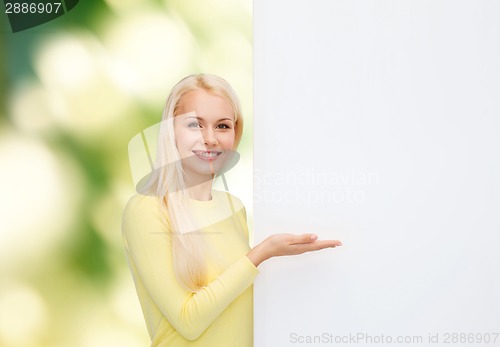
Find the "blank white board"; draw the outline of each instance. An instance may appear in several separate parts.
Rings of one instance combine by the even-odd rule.
[[[276,232],[313,232],[324,238],[342,239],[343,247],[295,257],[275,258],[263,264],[255,286],[255,346],[340,345],[459,345],[467,337],[469,345],[500,345],[500,118],[500,2],[480,0],[375,0],[354,1],[346,0],[254,0],[254,204],[255,238],[257,242]]]

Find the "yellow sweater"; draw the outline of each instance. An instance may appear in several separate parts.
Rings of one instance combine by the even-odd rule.
[[[151,346],[179,347],[183,346],[224,347],[253,347],[253,295],[252,284],[259,271],[246,256],[249,250],[248,233],[245,210],[241,202],[229,193],[214,190],[210,201],[191,200],[193,213],[196,217],[206,221],[207,226],[202,229],[207,241],[225,263],[222,270],[212,270],[209,274],[210,283],[195,293],[187,291],[178,283],[173,270],[170,237],[169,231],[160,218],[159,204],[156,197],[137,195],[131,198],[124,210],[122,228],[127,260],[131,271],[152,342]]]

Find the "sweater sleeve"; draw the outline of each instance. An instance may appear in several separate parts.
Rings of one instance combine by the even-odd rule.
[[[194,293],[186,290],[179,284],[174,274],[171,251],[170,235],[161,219],[157,201],[155,197],[135,196],[129,202],[124,210],[122,229],[125,247],[129,259],[137,271],[138,278],[143,284],[148,294],[165,317],[176,330],[180,334],[188,340],[196,340],[224,310],[235,299],[252,284],[259,271],[246,255],[242,255],[239,259],[228,267],[213,281],[206,286]]]

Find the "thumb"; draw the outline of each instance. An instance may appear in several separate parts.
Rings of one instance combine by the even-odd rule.
[[[292,245],[293,244],[304,244],[314,242],[319,237],[315,234],[303,234],[301,235],[297,235],[293,241]]]

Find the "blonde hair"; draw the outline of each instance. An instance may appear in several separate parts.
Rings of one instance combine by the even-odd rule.
[[[234,111],[235,127],[234,151],[241,140],[243,128],[243,121],[240,104],[235,92],[228,82],[218,76],[206,74],[199,74],[185,77],[174,86],[165,104],[160,127],[157,156],[155,166],[157,170],[152,174],[149,186],[154,189],[160,203],[161,214],[167,227],[171,230],[170,234],[174,271],[179,282],[187,289],[194,292],[207,284],[208,256],[209,250],[202,234],[196,231],[197,227],[190,216],[188,195],[179,153],[176,147],[173,119],[177,114],[177,108],[183,96],[188,92],[200,90],[222,97],[228,101]]]

